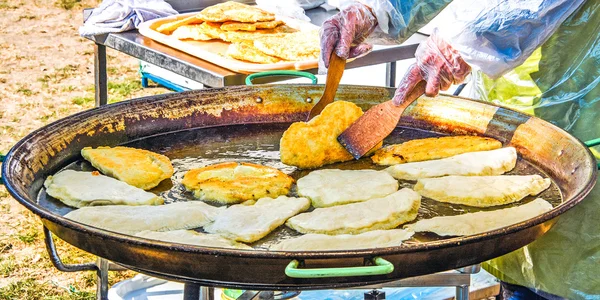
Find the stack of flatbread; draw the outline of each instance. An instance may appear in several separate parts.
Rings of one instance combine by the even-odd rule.
[[[230,1],[207,7],[196,15],[160,25],[156,30],[162,33],[167,34],[181,40],[193,40],[202,41],[219,40],[231,43],[225,54],[231,58],[257,63],[268,64],[284,61],[301,61],[318,59],[319,51],[319,36],[318,31],[299,31],[286,25],[283,21],[276,19],[274,14],[267,12],[256,7],[236,2]]]

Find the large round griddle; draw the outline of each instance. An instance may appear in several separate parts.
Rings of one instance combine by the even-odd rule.
[[[517,149],[521,155],[515,173],[538,173],[553,179],[553,187],[541,195],[555,206],[552,210],[522,223],[477,235],[444,239],[424,235],[399,247],[321,252],[272,252],[259,249],[252,251],[201,247],[153,241],[107,231],[71,221],[62,217],[70,209],[45,195],[41,185],[46,177],[64,168],[89,169],[78,154],[83,147],[127,145],[164,153],[172,159],[177,170],[174,187],[167,182],[156,188],[170,201],[184,200],[189,196],[176,184],[185,169],[221,160],[249,160],[282,167],[297,178],[307,173],[277,165],[276,154],[279,136],[291,122],[304,120],[314,102],[322,93],[322,86],[306,85],[266,85],[205,90],[148,97],[92,109],[57,121],[34,132],[19,142],[8,154],[2,168],[2,174],[9,192],[22,204],[41,217],[44,226],[66,242],[91,253],[147,274],[209,286],[276,290],[299,289],[318,289],[371,284],[431,273],[475,264],[515,250],[531,242],[549,230],[558,216],[584,199],[594,185],[596,176],[595,160],[587,148],[579,141],[560,129],[544,121],[507,109],[475,101],[453,97],[421,98],[406,111],[397,128],[385,142],[390,143],[440,134],[469,134],[493,137]],[[302,268],[358,266],[368,265],[375,256],[393,262],[395,271],[386,275],[300,279],[286,276],[284,270],[293,259],[300,260]],[[393,89],[355,86],[341,86],[335,99],[355,102],[364,109],[391,98]],[[437,207],[424,201],[423,216],[468,212],[466,207]],[[342,168],[373,167],[367,159],[330,166]],[[260,248],[291,232],[281,228],[266,239],[265,244],[253,245]]]

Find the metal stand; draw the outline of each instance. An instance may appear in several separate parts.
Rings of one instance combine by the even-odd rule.
[[[390,62],[386,64],[386,77],[385,82],[386,86],[391,87],[395,87],[396,85],[396,62]]]
[[[106,51],[106,46],[102,45],[98,43],[94,43],[94,63],[95,85],[95,101],[96,107],[107,104],[107,74]]]

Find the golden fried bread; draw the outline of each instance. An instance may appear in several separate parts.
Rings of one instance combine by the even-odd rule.
[[[195,40],[206,41],[214,39],[212,36],[205,34],[201,26],[203,25],[184,25],[178,28],[173,31],[172,36],[176,38],[181,40],[186,39],[191,39]]]
[[[212,22],[219,22],[234,21],[250,23],[258,22],[271,21],[275,20],[275,15],[256,7],[232,1],[229,1],[208,7],[201,11],[196,17],[202,20]]]
[[[363,113],[360,107],[353,103],[342,101],[336,101],[326,106],[319,116],[317,116],[308,122],[297,122],[292,124],[284,133],[280,141],[280,156],[283,163],[305,169],[308,168],[316,168],[324,165],[353,159],[352,155],[346,151],[344,147],[339,144],[337,137],[356,120],[360,117]],[[373,149],[380,149],[381,143]]]
[[[502,147],[501,142],[492,138],[481,137],[477,136],[450,136],[448,137],[438,137],[413,140],[398,144],[387,146],[377,151],[372,157],[373,162],[382,165],[389,165],[438,159],[445,158],[464,153],[478,151],[484,151],[497,149]]]
[[[249,42],[243,42],[239,43],[232,43],[228,48],[226,52],[227,56],[232,58],[252,62],[266,64],[272,63],[276,63],[280,61],[280,59],[269,55],[265,54],[257,49]]]
[[[320,52],[319,35],[318,31],[310,31],[306,32],[296,32],[283,35],[267,36],[254,40],[254,46],[261,51],[267,54],[281,58],[286,60],[295,61],[313,60],[318,58]]]
[[[227,31],[254,31],[258,29],[272,29],[278,26],[283,24],[283,21],[277,20],[273,21],[261,22],[251,23],[247,23],[232,21],[224,22],[220,28]]]
[[[222,40],[229,42],[251,42],[259,38],[277,36],[283,37],[290,33],[296,32],[297,30],[285,25],[277,27],[273,29],[258,29],[254,31],[228,31],[222,30],[219,36]]]
[[[170,178],[173,174],[174,170],[169,159],[165,156],[147,150],[124,147],[100,147],[93,149],[89,147],[81,149],[81,155],[104,174],[118,179],[136,187],[147,190],[156,186],[163,180]]]
[[[213,165],[188,171],[184,176],[182,183],[188,191],[193,191],[195,197],[201,200],[212,201],[227,204],[231,204],[240,203],[249,200],[256,200],[265,197],[275,198],[281,195],[287,195],[294,180],[289,176],[277,169],[256,164],[248,163],[227,162]]]
[[[199,24],[203,22],[203,21],[199,19],[194,15],[186,18],[166,23],[165,23],[161,25],[156,29],[157,31],[162,33],[169,34],[178,28],[184,25],[197,24]]]

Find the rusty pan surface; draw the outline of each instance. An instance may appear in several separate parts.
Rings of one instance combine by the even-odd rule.
[[[539,196],[553,203],[554,209],[525,222],[477,235],[443,239],[433,235],[419,234],[402,246],[348,251],[312,252],[273,252],[260,249],[296,233],[283,227],[253,246],[255,251],[213,248],[158,242],[107,231],[70,221],[61,216],[72,209],[45,195],[41,185],[46,177],[64,168],[90,170],[90,166],[81,159],[79,152],[84,146],[128,145],[162,153],[170,157],[176,170],[173,183],[165,182],[152,191],[162,194],[168,201],[186,201],[191,199],[178,183],[186,170],[221,161],[252,161],[279,168],[297,178],[308,173],[282,164],[278,161],[278,142],[282,132],[294,121],[304,120],[314,102],[322,94],[322,86],[300,85],[266,85],[205,90],[148,97],[89,110],[52,123],[32,133],[17,144],[7,155],[2,171],[8,190],[17,200],[42,218],[42,222],[57,236],[84,250],[142,272],[171,279],[195,282],[205,285],[260,289],[317,289],[369,284],[436,272],[477,263],[515,250],[531,242],[549,230],[559,215],[584,199],[593,186],[596,171],[594,158],[582,143],[562,130],[542,120],[507,109],[470,100],[452,97],[421,98],[406,111],[397,128],[385,142],[389,144],[416,138],[450,134],[469,134],[493,137],[508,145],[516,147],[520,155],[514,174],[539,174],[552,178],[553,186]],[[381,256],[395,264],[394,272],[387,275],[318,279],[295,279],[287,277],[284,272],[285,266],[293,259],[301,259],[307,267],[359,266],[375,256]],[[364,109],[388,99],[393,91],[385,88],[341,86],[335,99],[355,102]],[[425,198],[418,218],[462,213],[474,210],[464,206],[440,204]],[[327,167],[347,169],[375,168],[368,158],[357,161],[331,165]],[[412,186],[412,182],[401,182],[401,186]]]

